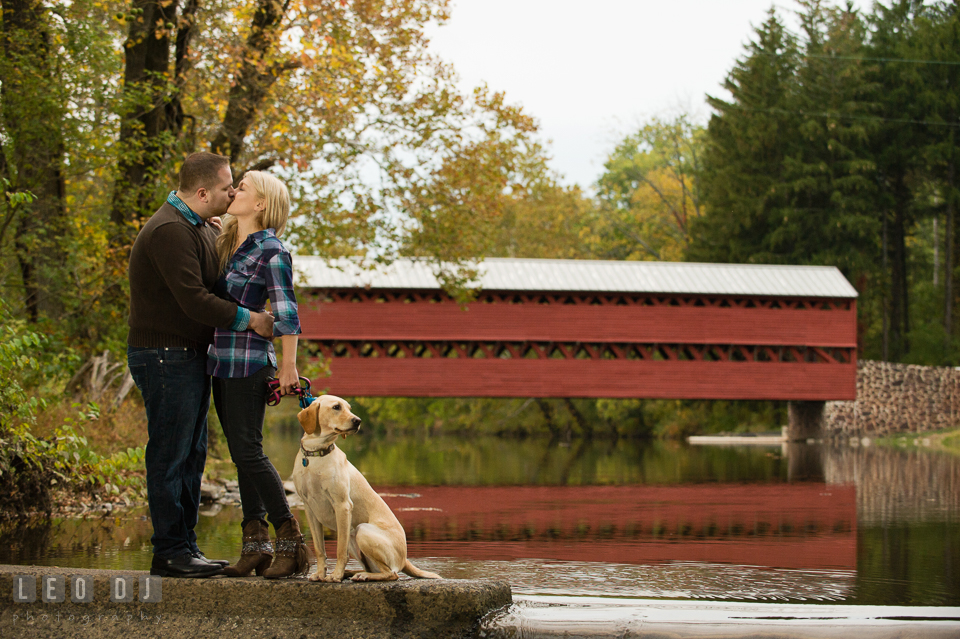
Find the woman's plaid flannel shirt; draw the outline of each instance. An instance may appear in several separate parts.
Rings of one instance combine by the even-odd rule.
[[[226,271],[217,282],[214,293],[253,311],[262,312],[269,297],[274,318],[274,337],[301,334],[297,303],[293,287],[292,258],[275,234],[274,229],[267,229],[249,235],[232,257]],[[276,354],[272,342],[250,330],[236,331],[217,328],[215,332],[214,343],[208,348],[208,373],[215,377],[224,378],[247,377],[266,365],[277,366]]]

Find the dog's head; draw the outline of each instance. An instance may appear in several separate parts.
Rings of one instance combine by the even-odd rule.
[[[314,400],[309,406],[298,413],[297,417],[303,429],[307,434],[320,436],[341,435],[345,438],[347,434],[358,432],[362,420],[351,412],[349,403],[339,397],[331,395],[322,395]]]

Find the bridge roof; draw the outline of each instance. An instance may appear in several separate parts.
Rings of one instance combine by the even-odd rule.
[[[764,265],[622,261],[488,258],[480,262],[480,288],[488,291],[599,292],[763,296],[819,298],[856,298],[858,293],[835,266]],[[426,260],[404,259],[370,270],[363,269],[352,259],[329,260],[313,256],[295,256],[294,264],[300,275],[297,283],[308,288],[362,288],[396,290],[428,290],[441,288],[434,272],[434,265]]]

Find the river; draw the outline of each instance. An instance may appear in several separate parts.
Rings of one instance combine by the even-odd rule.
[[[338,444],[398,515],[407,532],[410,556],[418,566],[450,578],[494,578],[509,581],[516,596],[600,597],[922,606],[960,606],[960,458],[914,447],[792,445],[788,446],[693,446],[676,443],[627,440],[560,443],[528,438],[366,435],[362,433]],[[8,529],[0,538],[0,563],[71,566],[120,570],[149,568],[151,527],[145,507]],[[239,555],[241,514],[235,505],[207,504],[197,529],[200,546],[209,557],[234,559]],[[264,447],[284,477],[290,474],[301,430],[293,421],[274,424],[267,432]],[[328,538],[328,556],[335,556],[334,541]],[[306,533],[307,519],[297,510]]]

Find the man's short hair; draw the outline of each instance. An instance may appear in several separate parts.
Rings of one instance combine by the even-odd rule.
[[[179,180],[178,193],[189,196],[201,188],[213,189],[217,184],[222,167],[229,167],[230,161],[228,157],[208,152],[199,152],[190,155],[184,161],[179,172]]]

